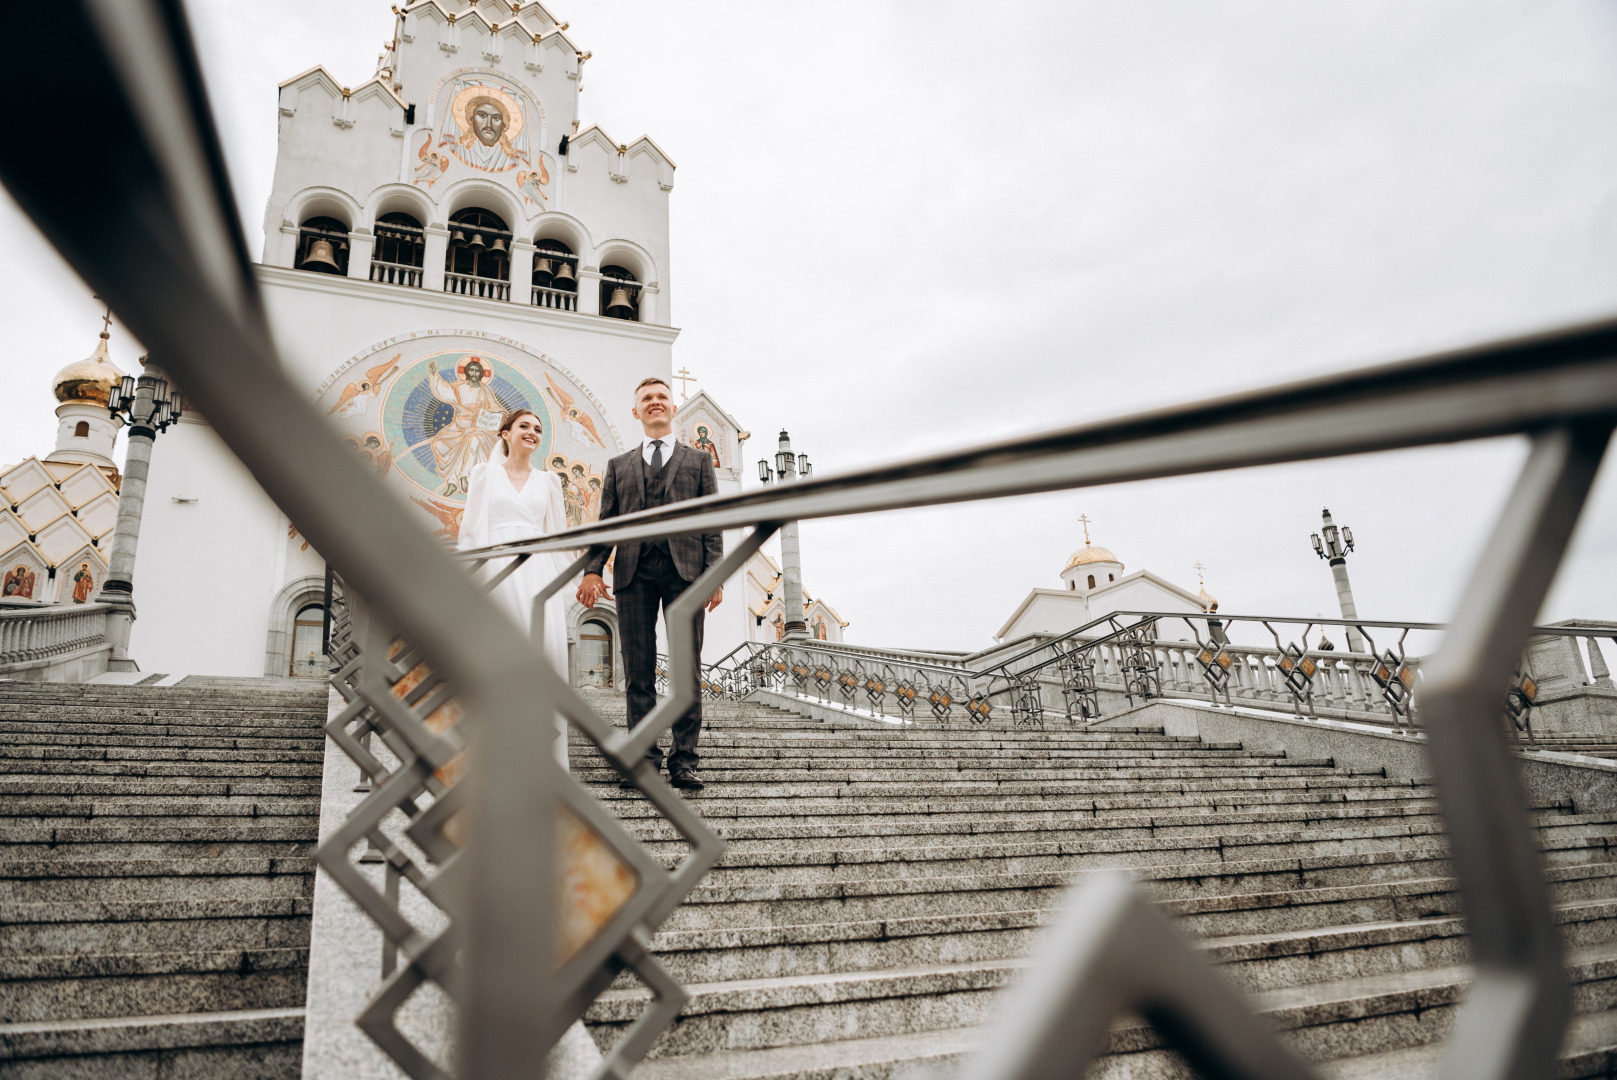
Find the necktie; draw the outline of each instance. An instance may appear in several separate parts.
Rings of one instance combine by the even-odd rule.
[[[659,439],[652,442],[653,451],[650,464],[653,472],[659,472],[663,466],[662,441]]]

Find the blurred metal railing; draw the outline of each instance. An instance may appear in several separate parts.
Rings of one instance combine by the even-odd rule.
[[[1606,322],[754,492],[673,505],[475,554],[488,558],[755,526],[745,543],[691,587],[670,612],[671,694],[635,733],[614,732],[467,579],[404,505],[348,452],[279,362],[242,236],[179,0],[65,0],[13,12],[20,38],[74,42],[72,50],[18,49],[0,76],[13,101],[51,85],[56,109],[81,123],[73,170],[16,139],[0,148],[0,180],[61,253],[161,361],[257,481],[345,579],[362,664],[345,678],[355,716],[400,757],[322,850],[322,860],[400,948],[400,966],[362,1020],[412,1076],[444,1076],[446,1066],[387,1041],[390,1012],[422,981],[439,982],[458,1005],[457,1073],[471,1080],[526,1075],[622,965],[656,981],[642,932],[670,909],[700,858],[667,876],[553,759],[552,713],[581,729],[655,801],[673,794],[640,761],[656,730],[696,700],[692,620],[706,594],[782,521],[958,502],[1515,434],[1528,435],[1532,450],[1438,650],[1423,666],[1422,719],[1468,928],[1476,979],[1449,1044],[1445,1077],[1524,1079],[1551,1074],[1571,1000],[1535,841],[1497,707],[1566,546],[1617,417],[1617,324]],[[1290,1078],[1313,1074],[1126,880],[1111,878],[1077,896],[970,1073],[981,1080],[1076,1074],[1103,1046],[1107,1023],[1122,1009],[1143,1013],[1207,1075]],[[414,924],[334,851],[371,839],[448,918],[441,926]],[[608,1058],[607,1072],[621,1076],[670,1014],[679,987],[654,981],[658,1004]],[[575,852],[615,891],[583,889],[598,906],[576,921]]]

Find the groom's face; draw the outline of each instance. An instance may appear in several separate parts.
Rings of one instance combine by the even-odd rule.
[[[664,429],[672,421],[676,408],[667,387],[659,383],[650,383],[637,390],[635,405],[632,413],[649,433],[653,428]]]

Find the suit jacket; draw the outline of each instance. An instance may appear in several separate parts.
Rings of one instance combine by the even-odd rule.
[[[600,499],[600,521],[647,508],[641,444],[636,444],[630,451],[609,460]],[[717,493],[716,476],[710,455],[675,441],[661,477],[665,504]],[[668,537],[670,556],[679,575],[689,583],[724,556],[721,532]],[[614,564],[613,587],[620,589],[632,582],[641,552],[640,541],[619,546]],[[599,544],[593,548],[584,572],[602,574],[613,547]]]

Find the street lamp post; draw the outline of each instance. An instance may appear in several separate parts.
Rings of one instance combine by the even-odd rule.
[[[1328,561],[1332,571],[1343,619],[1356,621],[1357,613],[1345,565],[1345,555],[1355,549],[1351,528],[1335,526],[1329,509],[1323,509],[1322,533],[1312,534],[1312,544],[1319,557]],[[1365,642],[1357,627],[1350,625],[1344,629],[1351,652],[1365,653]]]
[[[96,600],[115,609],[109,615],[108,635],[113,648],[108,664],[110,670],[139,671],[138,666],[127,652],[135,609],[132,596],[134,566],[153,444],[157,434],[178,420],[183,410],[183,397],[178,391],[171,392],[166,377],[143,356],[141,360],[143,370],[138,379],[127,374],[109,396],[108,408],[111,415],[124,417],[128,426],[127,450],[107,577]]]
[[[783,640],[802,639],[808,636],[803,597],[798,525],[795,520],[784,523],[779,530],[781,550],[784,620]],[[806,453],[794,456],[787,430],[780,431],[774,469],[766,458],[758,461],[760,480],[766,485],[773,481],[786,482],[811,476],[812,466]]]

